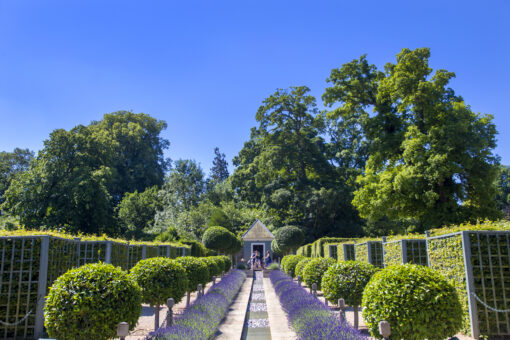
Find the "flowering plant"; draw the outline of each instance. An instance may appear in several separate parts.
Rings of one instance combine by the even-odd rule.
[[[150,333],[147,339],[159,340],[178,339],[209,339],[213,337],[228,308],[237,294],[246,277],[245,273],[238,270],[234,270],[215,285],[203,296],[198,298],[182,315],[176,319],[173,326],[159,329],[156,332]]]
[[[270,279],[280,300],[280,302],[294,330],[301,340],[312,339],[329,339],[356,340],[367,339],[356,330],[346,323],[342,323],[339,319],[332,314],[328,307],[310,294],[296,283],[288,276],[282,272],[274,270],[270,275]]]

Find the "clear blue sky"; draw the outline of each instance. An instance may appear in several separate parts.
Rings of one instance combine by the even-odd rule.
[[[197,160],[208,174],[216,145],[224,152],[230,162],[248,138],[251,127],[256,125],[254,115],[261,101],[277,88],[299,85],[309,85],[317,99],[323,93],[330,70],[366,53],[370,62],[382,67],[386,62],[395,61],[395,55],[403,48],[431,47],[431,66],[456,72],[457,77],[451,85],[475,111],[493,114],[499,132],[497,152],[505,165],[510,163],[510,119],[507,108],[510,95],[510,1],[224,1],[94,1],[90,0],[42,1],[0,0],[0,151],[9,151],[16,147],[39,150],[51,131],[57,128],[68,128],[100,119],[104,113],[122,110],[147,113],[168,123],[164,136],[172,142],[167,155],[173,159],[188,158]]]

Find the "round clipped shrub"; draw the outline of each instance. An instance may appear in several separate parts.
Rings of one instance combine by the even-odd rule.
[[[202,238],[202,242],[206,248],[222,252],[229,252],[235,245],[236,240],[236,236],[226,228],[219,226],[210,226],[204,233]]]
[[[285,253],[286,253],[301,246],[304,241],[305,236],[301,229],[295,226],[285,226],[278,229],[275,233],[275,237],[274,239],[279,249]]]
[[[296,266],[294,271],[295,273],[295,277],[301,276],[302,278],[303,276],[303,272],[304,266],[312,259],[308,257],[305,257],[301,259]]]
[[[184,257],[179,257],[175,260],[186,270],[186,276],[188,280],[187,290],[192,291],[196,290],[198,284],[205,285],[209,280],[210,275],[208,266],[205,262],[195,257],[188,256]]]
[[[200,260],[204,261],[207,265],[209,269],[210,279],[212,279],[212,276],[216,276],[220,275],[223,269],[221,268],[223,268],[216,259],[212,256],[210,256],[206,257],[200,258]]]
[[[50,337],[64,340],[79,339],[110,339],[116,337],[117,326],[119,322],[128,322],[130,329],[134,328],[141,312],[141,291],[139,286],[129,278],[128,274],[119,268],[108,264],[97,263],[85,265],[67,272],[56,279],[50,289],[46,299],[44,315],[46,328]]]
[[[426,339],[444,339],[453,336],[462,328],[462,309],[455,289],[439,272],[427,267],[416,265],[407,264],[387,267],[374,275],[364,290],[362,304],[364,308],[362,315],[373,337],[381,338],[378,332],[378,323],[383,320],[389,321],[391,328],[391,337],[397,339],[415,340]]]
[[[167,258],[156,257],[139,261],[131,270],[129,274],[134,281],[138,283],[142,290],[142,301],[152,306],[159,306],[165,304],[168,298],[173,298],[176,303],[180,302],[185,292],[188,285],[185,268],[175,260]]]
[[[287,259],[285,263],[285,270],[284,270],[289,276],[294,277],[295,277],[295,268],[299,261],[303,259],[304,257],[300,255],[286,255]]]
[[[223,271],[228,272],[232,267],[232,262],[230,258],[230,257],[223,255],[222,256],[218,256],[223,260],[224,264],[224,266]]]
[[[304,266],[303,271],[303,277],[304,281],[308,287],[311,287],[313,283],[317,283],[317,289],[321,291],[322,287],[321,284],[323,275],[328,269],[328,268],[336,263],[334,259],[330,258],[313,258]]]
[[[325,297],[330,301],[338,302],[338,299],[343,298],[346,304],[352,306],[360,306],[365,287],[368,283],[373,275],[377,272],[377,268],[370,264],[358,261],[347,261],[345,262],[340,262],[330,267],[324,274],[322,278],[322,289]]]
[[[224,271],[226,265],[225,260],[222,256],[213,256],[212,258],[214,259],[219,266],[220,270],[220,274],[219,272],[220,275],[222,271],[223,273],[225,270]]]

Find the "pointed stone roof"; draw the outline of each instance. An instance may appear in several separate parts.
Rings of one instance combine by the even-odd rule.
[[[267,228],[258,218],[242,237],[243,240],[248,241],[272,241],[274,238],[274,236]]]

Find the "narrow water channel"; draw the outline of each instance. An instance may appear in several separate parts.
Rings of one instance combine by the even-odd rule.
[[[242,339],[253,340],[271,339],[267,309],[263,283],[263,275],[262,271],[256,271],[254,277],[251,293],[242,336]]]

